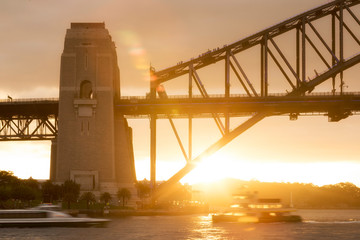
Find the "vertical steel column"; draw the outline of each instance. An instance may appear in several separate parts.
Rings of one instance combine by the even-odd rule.
[[[306,81],[306,40],[306,31],[305,26],[306,20],[304,16],[302,19],[302,44],[301,42],[302,48],[302,79],[301,77],[303,83],[304,82]]]
[[[152,192],[154,192],[156,187],[156,120],[157,116],[156,113],[151,113],[150,116],[150,183]],[[156,100],[156,81],[153,68],[150,68],[150,97],[151,101]]]
[[[192,159],[192,114],[189,114],[188,129],[188,158],[190,162]],[[193,92],[192,91],[192,84],[193,68],[192,63],[189,67],[189,99],[192,99]]]
[[[296,29],[296,73],[298,77],[298,79],[301,79],[300,74],[300,30],[298,26]],[[296,84],[297,89],[300,85],[300,83],[297,79]]]
[[[226,51],[225,62],[225,98],[228,98],[230,95],[230,55],[229,50]]]
[[[340,5],[339,13],[340,17],[339,24],[339,50],[340,60],[339,64],[342,64],[344,59],[343,58],[344,45],[343,32],[343,24],[344,26],[343,19],[343,2],[341,2]],[[340,82],[341,80],[340,87],[340,93],[342,96],[343,92],[344,83],[343,80],[343,71],[341,71],[340,74]]]
[[[263,43],[259,44],[261,45],[260,54],[261,55],[260,58],[260,79],[261,83],[260,81],[261,93],[261,97],[264,97],[264,74],[263,76],[264,68],[264,53],[263,55],[264,49],[264,45]]]
[[[336,61],[334,54],[335,56],[336,54],[336,33],[335,26],[336,22],[335,13],[333,13],[332,16],[331,25],[332,23],[331,29],[332,27],[332,51],[334,55],[332,55],[332,68],[335,65]],[[336,89],[336,85],[335,87],[336,81],[336,75],[332,77],[332,91],[333,95],[335,95]]]
[[[229,98],[230,96],[230,50],[227,50],[225,60],[225,98]],[[230,122],[229,113],[227,112],[225,112],[225,134],[228,133],[229,133],[229,128]]]
[[[154,191],[156,187],[156,114],[151,114],[150,125],[150,169],[151,167],[150,174],[150,182],[152,191]]]
[[[54,181],[56,180],[57,164],[57,138],[51,140],[51,147],[50,164],[50,180]]]
[[[261,95],[262,97],[266,97],[268,94],[268,52],[267,35],[264,35],[262,44],[261,45]]]
[[[188,129],[189,127],[188,132],[188,157],[189,161],[192,161],[192,114],[189,114],[189,121],[188,125],[189,123]]]

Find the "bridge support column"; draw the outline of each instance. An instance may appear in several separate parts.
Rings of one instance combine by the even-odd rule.
[[[50,171],[50,180],[53,181],[56,179],[56,171],[57,153],[57,138],[51,140],[51,148]]]
[[[156,185],[156,118],[157,118],[156,114],[152,113],[150,116],[150,185],[152,193],[155,191]],[[149,96],[151,100],[156,100],[156,89],[157,87],[154,76],[155,68],[154,70],[151,66],[150,69],[150,94]]]
[[[156,187],[156,115],[154,114],[151,115],[150,124],[150,131],[151,131],[150,135],[151,140],[150,138],[150,169],[151,167],[150,174],[150,182],[152,191],[154,191]]]
[[[127,121],[121,113],[114,110],[116,101],[120,98],[120,82],[115,45],[103,23],[71,23],[71,29],[67,30],[61,62],[59,108],[59,129],[57,145],[57,149],[56,170],[55,182],[60,184],[67,180],[73,180],[81,185],[80,191],[91,191],[97,196],[105,192],[110,193],[115,202],[117,198],[116,194],[119,189],[126,188],[131,192],[131,198],[134,206],[137,198],[135,184],[136,179],[133,160],[131,137],[131,129],[127,126]]]

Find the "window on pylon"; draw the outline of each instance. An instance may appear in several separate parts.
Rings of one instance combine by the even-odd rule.
[[[81,82],[80,89],[80,98],[88,99],[92,99],[93,97],[92,85],[90,81],[86,80],[85,80]]]

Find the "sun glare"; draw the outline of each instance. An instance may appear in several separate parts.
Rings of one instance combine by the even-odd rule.
[[[136,32],[128,30],[129,31],[121,30],[123,31],[118,31],[115,35],[115,37],[119,38],[121,42],[127,50],[129,55],[131,58],[133,66],[137,72],[138,71],[143,76],[144,80],[148,81],[149,75],[149,61],[147,56],[146,51],[143,46],[142,42],[140,38]]]
[[[335,184],[341,182],[351,182],[360,187],[360,180],[355,177],[360,171],[360,164],[348,161],[338,162],[311,162],[307,163],[295,162],[281,162],[249,161],[245,156],[241,158],[228,153],[224,153],[220,151],[212,156],[205,158],[198,164],[196,168],[181,180],[182,183],[194,184],[201,183],[213,183],[228,178],[240,179],[245,181],[254,180],[265,182],[287,182],[312,183],[319,186],[330,184]],[[2,157],[0,161],[2,168],[1,170],[13,171],[16,176],[25,179],[31,177],[38,179],[49,179],[50,151],[49,143],[38,143],[32,146],[24,142],[14,144],[2,143],[0,146],[0,152]],[[161,181],[169,179],[186,164],[183,162],[163,161],[157,160],[157,180]],[[137,180],[150,179],[150,160],[147,158],[135,161]]]
[[[0,155],[1,157],[0,162],[1,170],[12,171],[14,175],[20,178],[25,179],[31,177],[35,179],[49,179],[50,159],[50,142],[46,141],[42,142],[40,141],[30,144],[27,142],[2,142],[0,146]]]
[[[190,184],[215,182],[227,178],[234,178],[248,181],[251,180],[257,180],[265,182],[289,182],[312,183],[319,186],[330,184],[335,184],[341,182],[351,182],[359,186],[360,184],[360,180],[353,177],[360,171],[360,164],[349,162],[315,162],[310,163],[288,162],[261,162],[257,161],[252,162],[248,160],[240,158],[236,158],[230,154],[219,154],[217,153],[203,160],[194,170],[181,180],[181,182]]]

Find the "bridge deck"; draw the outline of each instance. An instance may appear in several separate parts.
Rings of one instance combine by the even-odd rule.
[[[360,111],[360,93],[349,93],[342,95],[334,95],[328,94],[301,96],[285,96],[277,95],[265,97],[243,97],[235,96],[228,98],[220,96],[205,98],[179,98],[157,99],[153,100],[140,98],[122,99],[116,105],[117,110],[130,117],[146,116],[153,113],[159,114],[159,118],[165,117],[169,114],[173,117],[182,117],[187,118],[189,114],[201,117],[206,117],[213,113],[229,113],[235,116],[251,115],[255,112],[266,111],[269,115],[273,115],[289,113],[323,113],[339,111]]]
[[[21,117],[30,117],[34,118],[49,117],[54,117],[58,115],[58,99],[53,98],[51,99],[24,99],[0,100],[0,119],[12,118],[16,116]]]
[[[270,115],[274,115],[290,113],[324,113],[340,111],[360,111],[360,92],[340,94],[334,95],[330,93],[314,94],[303,96],[285,96],[282,94],[276,94],[266,97],[248,97],[244,95],[236,95],[226,98],[222,95],[214,95],[208,98],[203,98],[195,96],[191,98],[184,96],[171,96],[166,99],[158,99],[153,100],[143,97],[125,97],[115,102],[115,109],[130,118],[148,118],[149,114],[158,114],[158,118],[166,118],[169,114],[173,117],[182,118],[187,118],[190,113],[194,117],[211,117],[211,113],[229,113],[233,116],[248,116],[253,114],[254,112],[265,111]],[[29,117],[36,118],[48,117],[52,118],[58,115],[58,99],[31,99],[21,100],[0,101],[0,119],[5,119],[17,117],[25,118]]]

